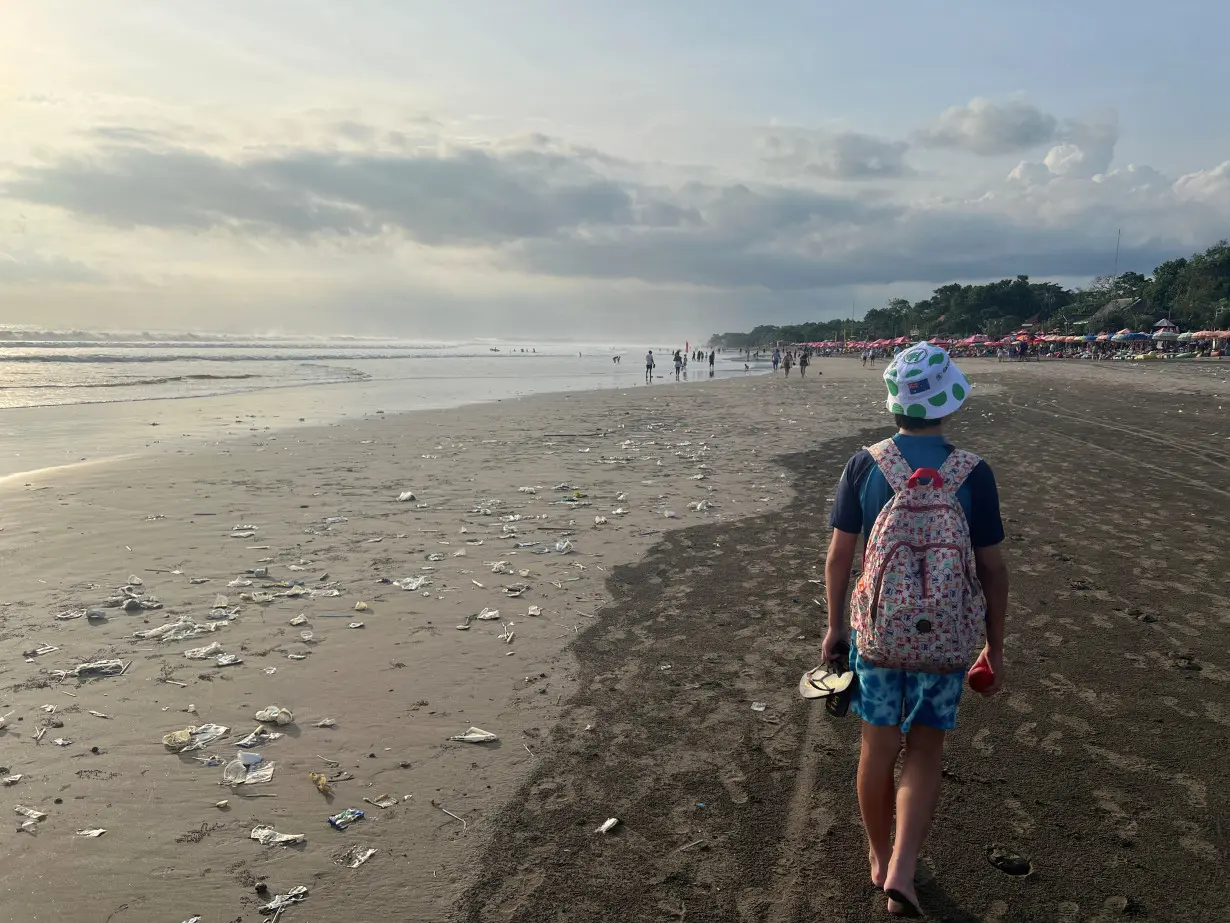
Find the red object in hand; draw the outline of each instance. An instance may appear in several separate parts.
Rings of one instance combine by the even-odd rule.
[[[967,681],[970,688],[977,692],[983,692],[989,688],[994,681],[994,674],[986,658],[984,651],[967,673]]]

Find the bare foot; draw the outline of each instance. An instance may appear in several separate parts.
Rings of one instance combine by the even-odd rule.
[[[889,857],[879,858],[874,848],[869,848],[869,855],[870,877],[873,885],[878,889],[883,890],[889,864]]]
[[[890,876],[891,881],[886,879],[884,890],[888,898],[887,907],[889,914],[905,917],[921,917],[922,915],[914,885],[912,880],[898,881]]]

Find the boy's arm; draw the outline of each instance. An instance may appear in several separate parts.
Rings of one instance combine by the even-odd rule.
[[[828,627],[823,646],[824,660],[833,660],[838,643],[848,639],[849,633],[845,609],[852,567],[857,546],[858,534],[843,531],[835,528],[832,533],[825,566],[826,597],[828,612]]]
[[[987,658],[995,677],[993,685],[985,694],[993,694],[1002,685],[1004,666],[1003,658],[1005,626],[1009,592],[1009,574],[999,544],[975,549],[975,554],[977,574],[985,595],[987,607],[986,626],[986,650]]]

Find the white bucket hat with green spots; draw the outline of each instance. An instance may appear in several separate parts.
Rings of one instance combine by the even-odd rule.
[[[946,351],[928,342],[921,342],[898,353],[883,374],[889,394],[886,404],[891,413],[918,418],[935,420],[948,416],[960,407],[969,394],[970,386],[967,379],[951,360]]]

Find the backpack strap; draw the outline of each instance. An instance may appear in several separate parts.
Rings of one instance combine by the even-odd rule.
[[[953,494],[957,492],[972,472],[983,461],[976,454],[960,449],[954,449],[940,469],[943,485],[943,489]]]
[[[866,448],[869,453],[894,493],[904,490],[913,472],[893,439],[889,438]]]

